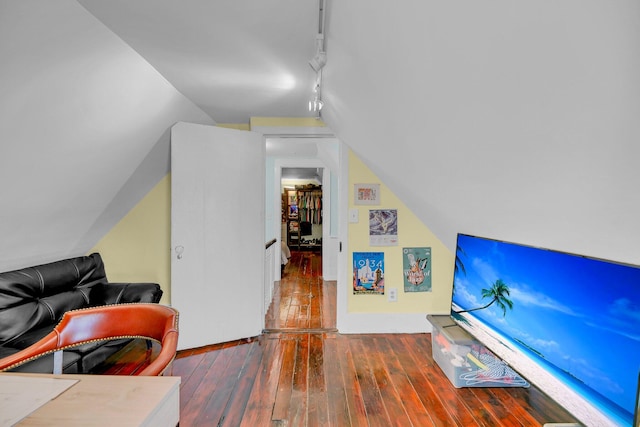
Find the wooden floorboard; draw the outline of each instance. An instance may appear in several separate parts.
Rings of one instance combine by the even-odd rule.
[[[432,358],[430,334],[393,334],[341,335],[335,330],[336,283],[321,280],[321,258],[318,252],[294,252],[274,293],[274,300],[265,318],[266,330],[261,336],[179,352],[169,374],[181,376],[180,427],[201,426],[291,427],[342,426],[449,426],[518,427],[541,426],[547,422],[577,422],[574,418],[534,386],[527,388],[455,388]],[[144,346],[139,345],[124,353],[107,368],[112,373],[133,372],[145,363],[151,357]]]

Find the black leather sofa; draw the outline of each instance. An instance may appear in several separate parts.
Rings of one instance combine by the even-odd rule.
[[[97,252],[90,255],[67,259],[41,265],[0,273],[0,359],[31,345],[51,331],[66,311],[94,306],[127,303],[158,303],[162,295],[162,291],[157,283],[108,283],[102,258]],[[88,344],[63,352],[63,373],[91,373],[91,370],[127,344],[131,340],[115,340]],[[17,367],[12,371],[23,372],[51,372],[53,355],[48,355]]]

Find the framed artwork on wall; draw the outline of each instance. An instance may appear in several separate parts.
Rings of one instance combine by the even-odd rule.
[[[370,246],[396,246],[398,243],[398,214],[396,209],[373,209],[369,211],[369,242]]]
[[[380,184],[372,184],[354,184],[354,205],[380,205]]]

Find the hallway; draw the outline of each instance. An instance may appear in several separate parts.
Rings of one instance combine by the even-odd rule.
[[[310,251],[292,251],[290,259],[283,272],[281,281],[275,285],[274,297],[265,319],[265,333],[278,332],[336,332],[336,282],[322,280],[322,257],[320,252]]]

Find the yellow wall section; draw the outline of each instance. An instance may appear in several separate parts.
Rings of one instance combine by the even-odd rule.
[[[108,279],[112,282],[148,282],[159,283],[164,292],[161,303],[168,304],[170,300],[170,222],[171,200],[170,195],[171,189],[170,174],[168,174],[93,248],[90,252],[100,252],[104,261]]]
[[[250,126],[247,122],[247,124],[240,123],[242,124],[221,124],[219,123],[215,126],[226,128],[238,130],[250,131]]]
[[[250,121],[251,127],[265,126],[282,127],[326,127],[323,121],[313,117],[287,118],[289,117],[252,117]]]
[[[454,256],[442,243],[378,178],[351,150],[349,156],[349,209],[357,209],[359,213],[359,223],[349,223],[348,233],[349,265],[352,265],[354,252],[384,252],[385,289],[398,288],[398,302],[387,302],[387,295],[354,295],[352,291],[352,269],[348,267],[348,311],[363,313],[450,313]],[[404,292],[402,247],[431,247],[431,258],[432,292]],[[368,214],[370,209],[396,209],[398,213],[398,246],[369,246]],[[380,184],[381,205],[373,206],[355,205],[353,190],[356,183],[369,183]]]

